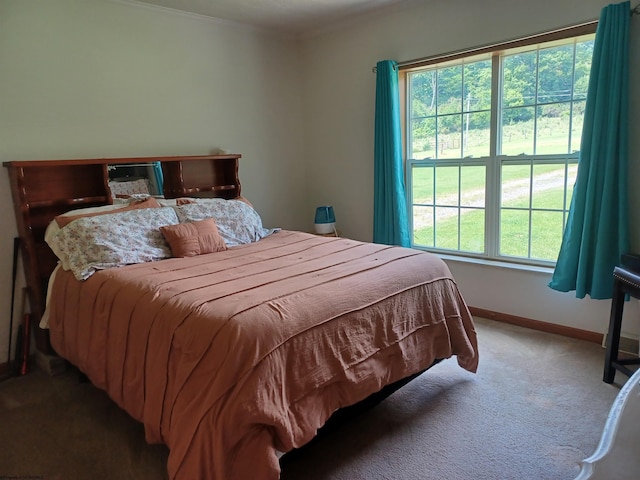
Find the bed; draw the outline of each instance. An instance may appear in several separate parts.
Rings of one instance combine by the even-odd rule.
[[[169,446],[168,473],[173,480],[278,479],[280,456],[309,442],[330,417],[428,369],[433,363],[456,355],[459,366],[474,373],[478,364],[477,340],[471,315],[446,265],[434,255],[415,250],[314,235],[302,232],[264,228],[256,209],[241,196],[237,155],[18,162],[8,163],[33,316],[48,327],[38,329],[38,348],[67,359],[133,417],[144,424],[147,441]],[[164,198],[160,206],[133,207],[146,200],[135,199],[117,213],[75,213],[53,235],[49,230],[58,216],[78,207],[101,207],[115,203],[108,185],[108,164],[158,162],[162,165]],[[143,243],[165,253],[131,247],[119,257],[91,263],[91,241],[112,231],[110,248],[124,238],[140,238],[137,228],[151,233]]]

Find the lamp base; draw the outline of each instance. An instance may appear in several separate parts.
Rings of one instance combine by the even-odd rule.
[[[325,234],[334,233],[335,231],[335,222],[330,222],[332,223],[315,223],[315,232],[318,234]]]

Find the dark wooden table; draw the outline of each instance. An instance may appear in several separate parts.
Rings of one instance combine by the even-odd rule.
[[[635,373],[627,365],[640,365],[640,358],[619,358],[619,347],[622,319],[624,306],[627,295],[636,298],[640,298],[640,255],[626,254],[622,256],[621,266],[615,267],[613,274],[614,287],[613,292],[609,325],[606,343],[606,351],[603,381],[610,384],[614,381],[616,370],[630,377]]]

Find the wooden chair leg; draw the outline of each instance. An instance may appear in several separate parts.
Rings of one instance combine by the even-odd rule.
[[[612,364],[618,361],[618,356],[621,328],[622,319],[625,297],[625,293],[619,280],[615,278],[610,318],[606,344],[605,363],[603,377],[603,382],[611,384],[615,378],[616,369]]]

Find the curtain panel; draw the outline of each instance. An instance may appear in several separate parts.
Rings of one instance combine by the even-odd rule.
[[[388,60],[377,62],[376,71],[375,128],[374,153],[374,223],[373,242],[377,243],[407,247],[411,246],[408,224],[403,162],[397,66],[395,62]]]
[[[613,284],[612,275],[614,267],[620,262],[621,255],[629,251],[628,195],[628,46],[630,15],[630,1],[603,7],[597,28],[585,112],[577,176],[561,247],[552,279],[549,285],[552,289],[565,292],[576,290],[576,298],[584,298],[586,294],[595,299],[607,299],[612,297]]]

